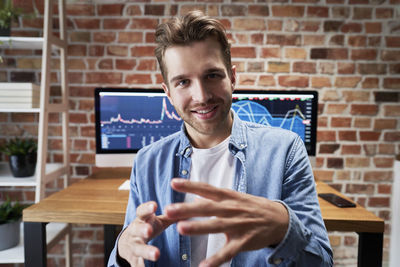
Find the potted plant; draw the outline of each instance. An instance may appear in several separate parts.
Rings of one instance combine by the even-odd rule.
[[[15,138],[8,141],[5,145],[1,147],[0,151],[9,156],[9,163],[12,174],[16,177],[27,177],[31,176],[35,173],[37,157],[37,146],[36,142],[32,139],[25,139]]]
[[[13,1],[11,0],[0,0],[0,36],[10,36],[10,29],[12,21],[17,21],[19,17],[23,14],[23,10],[20,8],[15,8],[13,5]]]
[[[22,211],[26,206],[21,204],[17,201],[13,205],[7,196],[7,200],[0,206],[0,251],[18,245],[20,238],[20,224],[22,215]]]

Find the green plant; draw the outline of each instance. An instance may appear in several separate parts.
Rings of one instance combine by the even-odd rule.
[[[0,206],[0,224],[3,224],[15,221],[18,221],[22,216],[22,210],[28,206],[26,205],[21,205],[17,200],[13,205],[11,202],[9,198],[7,196],[7,200],[1,205]]]
[[[0,148],[0,151],[9,156],[14,155],[25,155],[38,152],[37,151],[37,143],[32,139],[25,139],[15,138],[10,140],[4,145]]]
[[[13,20],[18,20],[18,17],[22,15],[24,13],[22,9],[20,8],[14,8],[12,0],[0,0],[0,28],[8,28]]]

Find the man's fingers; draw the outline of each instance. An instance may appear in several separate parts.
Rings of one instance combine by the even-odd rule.
[[[158,215],[156,219],[148,223],[151,223],[153,231],[151,235],[151,239],[158,235],[173,223],[177,222],[177,220],[173,218],[171,219],[164,215]]]
[[[236,255],[240,252],[240,249],[243,243],[237,240],[233,240],[227,242],[224,247],[211,257],[204,260],[200,263],[199,267],[217,267],[224,263],[229,261]]]
[[[159,258],[160,252],[158,248],[154,246],[148,245],[146,244],[144,239],[139,236],[135,236],[127,232],[129,231],[136,232],[135,227],[130,227],[134,225],[132,223],[129,227],[132,229],[126,229],[122,234],[118,242],[118,252],[121,257],[125,259],[132,264],[133,262],[137,262],[139,260],[136,258],[141,258],[153,261],[155,261]]]
[[[212,208],[210,207],[215,205],[215,203],[208,203],[204,201],[194,201],[196,202],[186,203],[176,203],[169,205],[165,208],[164,213],[168,218],[175,219],[181,219],[179,220],[195,217],[206,217],[213,216],[215,215],[215,211],[216,207]]]
[[[132,257],[132,260],[130,262],[128,261],[129,262],[131,267],[145,267],[144,261],[143,258],[139,257],[141,258],[137,257]]]
[[[172,219],[168,217],[165,215],[159,215],[158,218],[161,223],[162,224],[164,229],[165,229],[171,225],[172,224],[178,221],[176,219]]]
[[[160,252],[158,248],[154,246],[148,245],[141,242],[134,242],[136,243],[132,244],[133,249],[131,250],[132,256],[131,260],[133,260],[136,258],[141,258],[152,261],[156,261],[159,257],[160,256]]]
[[[177,221],[162,215],[156,216],[157,205],[155,201],[150,201],[139,206],[136,210],[136,218],[122,233],[118,242],[119,255],[128,261],[133,266],[144,266],[144,260],[156,261],[160,255],[160,251],[157,247],[145,244],[150,240],[165,230],[168,226]]]
[[[141,219],[141,220],[145,221],[151,217],[156,212],[157,208],[157,203],[153,201],[152,201],[141,204],[140,207],[139,205],[136,211],[137,218]]]
[[[244,227],[249,224],[249,220],[256,220],[249,218],[250,219],[227,218],[211,218],[213,219],[201,220],[181,221],[177,223],[177,228],[180,234],[185,235],[196,235],[216,233],[221,233],[238,232],[243,231]]]
[[[171,180],[171,185],[173,189],[180,192],[191,193],[216,201],[220,201],[227,198],[231,198],[239,193],[232,190],[221,188],[217,188],[206,183],[189,181],[190,180],[175,178]]]
[[[143,238],[141,239],[147,240],[152,236],[153,232],[153,228],[150,224],[143,221],[137,220],[135,220],[130,227],[129,231],[131,236],[136,237]]]
[[[243,202],[227,200],[219,201],[215,201],[204,199],[200,199],[193,202],[187,203],[176,203],[169,205],[165,208],[164,213],[168,218],[181,220],[194,217],[210,217],[214,216],[221,217],[236,217],[245,212],[249,208],[241,204]]]

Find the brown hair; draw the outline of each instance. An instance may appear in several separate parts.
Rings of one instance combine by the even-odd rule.
[[[224,26],[217,20],[204,15],[201,11],[192,11],[183,17],[179,18],[174,18],[165,23],[159,24],[155,32],[157,46],[155,49],[155,55],[158,61],[164,81],[168,84],[167,75],[167,70],[163,60],[166,49],[171,46],[176,45],[188,45],[193,42],[198,41],[202,41],[210,37],[214,37],[220,43],[222,55],[225,67],[226,67],[229,75],[231,75],[231,62],[230,45],[227,38]]]

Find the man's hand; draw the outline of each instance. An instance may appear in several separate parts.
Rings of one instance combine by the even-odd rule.
[[[164,215],[156,216],[155,213],[157,209],[157,205],[154,201],[141,204],[136,211],[136,219],[124,230],[119,239],[118,244],[118,255],[129,262],[131,266],[144,266],[144,260],[156,261],[160,257],[160,252],[158,248],[147,244],[147,242],[157,236],[171,224],[175,222],[174,220],[167,219]]]
[[[237,192],[232,190],[217,188],[205,183],[193,182],[183,179],[173,179],[171,185],[174,190],[181,192],[191,193],[204,197],[192,203],[178,203],[167,206],[164,213],[170,220],[179,220],[177,228],[181,235],[193,235],[215,233],[225,233],[227,241],[223,248],[210,258],[203,260],[200,266],[218,266],[223,263],[230,260],[241,251],[256,250],[269,246],[278,244],[284,237],[288,228],[289,218],[287,209],[280,203],[269,200],[265,198]],[[194,217],[213,217],[206,220],[194,221],[187,221],[187,219]]]

